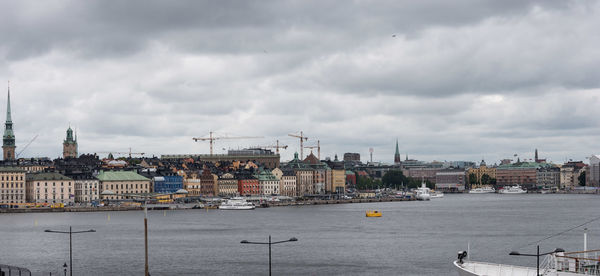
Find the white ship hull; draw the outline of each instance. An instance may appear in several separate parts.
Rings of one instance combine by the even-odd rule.
[[[232,206],[222,205],[218,207],[221,210],[251,210],[255,209],[255,206]]]
[[[482,194],[491,193],[495,193],[495,189],[492,188],[490,189],[477,188],[469,191],[470,194]]]
[[[537,273],[537,268],[517,266],[510,265],[489,263],[481,262],[467,261],[461,264],[459,261],[454,261],[454,266],[457,271],[459,276],[531,276],[535,276]],[[540,270],[540,273],[544,275],[563,276],[569,276],[580,275],[582,274],[563,271],[556,271],[556,269],[549,269],[547,270]]]

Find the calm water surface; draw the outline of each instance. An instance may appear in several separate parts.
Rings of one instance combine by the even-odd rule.
[[[466,249],[470,242],[472,258],[476,260],[534,266],[535,258],[508,256],[509,251],[518,249],[521,253],[534,253],[535,245],[525,245],[599,216],[600,197],[593,195],[466,195],[448,195],[444,198],[425,202],[400,202],[268,208],[251,211],[187,210],[149,212],[150,271],[152,275],[266,275],[268,271],[268,250],[267,246],[239,244],[241,240],[264,241],[271,235],[274,241],[297,237],[299,242],[273,245],[273,275],[457,275],[451,266],[457,251]],[[68,235],[44,233],[44,229],[67,230],[70,224],[74,230],[96,229],[98,232],[73,235],[74,275],[143,275],[144,267],[143,212],[129,212],[6,214],[0,215],[0,263],[28,267],[37,275],[62,275],[62,264],[68,261]],[[560,247],[570,250],[579,250],[583,247],[582,228],[542,242],[540,250],[545,251]],[[588,224],[588,244],[590,248],[600,248],[600,221]],[[366,218],[363,213],[368,209],[377,209],[383,212],[382,218]]]

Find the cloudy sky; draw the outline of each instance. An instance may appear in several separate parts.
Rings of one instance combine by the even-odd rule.
[[[392,162],[396,138],[402,154],[421,160],[481,160],[492,162],[518,154],[523,158],[533,158],[533,150],[538,147],[541,156],[558,163],[571,158],[581,160],[593,153],[599,153],[600,125],[600,3],[596,1],[490,1],[472,0],[438,1],[145,1],[0,1],[0,80],[10,81],[14,127],[18,153],[36,134],[40,135],[20,156],[61,156],[62,144],[68,124],[77,129],[80,153],[133,150],[158,155],[168,153],[208,153],[208,142],[193,142],[191,137],[203,137],[211,130],[223,136],[264,136],[260,139],[216,141],[215,153],[224,153],[223,149],[280,143],[289,145],[282,158],[289,159],[299,149],[298,140],[286,135],[302,130],[309,138],[308,145],[320,140],[323,157],[357,151],[366,162],[370,146],[374,149],[374,160]],[[0,100],[0,113],[5,111],[5,95]]]

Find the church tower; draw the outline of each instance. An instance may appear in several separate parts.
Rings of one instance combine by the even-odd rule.
[[[77,150],[78,148],[77,142],[77,138],[73,136],[73,130],[69,127],[66,132],[66,138],[63,143],[63,157],[64,159],[71,158],[77,158],[78,156]]]
[[[6,116],[5,129],[3,137],[3,160],[15,160],[15,137],[13,131],[13,125],[11,117],[10,96],[10,88],[8,88],[8,96]]]
[[[399,164],[401,163],[401,159],[399,151],[398,140],[396,142],[396,148],[394,158],[394,164]]]

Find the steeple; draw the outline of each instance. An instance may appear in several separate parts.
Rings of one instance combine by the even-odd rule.
[[[15,160],[15,138],[13,130],[13,125],[11,116],[10,95],[10,86],[8,86],[7,106],[6,117],[5,128],[3,138],[3,154],[4,160]]]
[[[78,147],[77,143],[76,134],[74,139],[73,135],[73,131],[69,125],[69,127],[66,132],[66,138],[63,143],[63,157],[64,159],[69,158],[77,158],[78,156]]]
[[[398,138],[396,141],[396,146],[394,158],[394,163],[397,164],[401,163],[401,159],[399,151]]]

